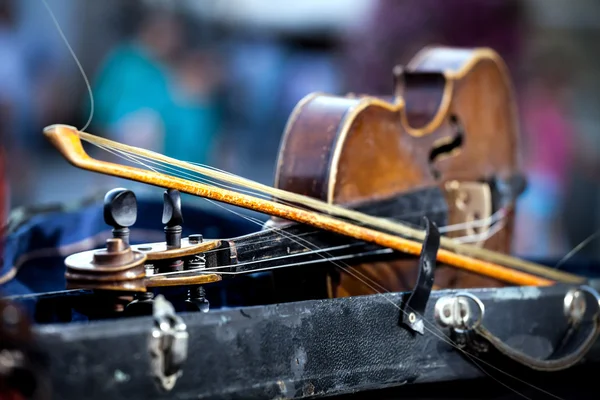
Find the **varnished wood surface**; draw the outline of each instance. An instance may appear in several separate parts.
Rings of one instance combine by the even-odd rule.
[[[490,49],[465,50],[442,48],[430,48],[419,53],[407,67],[393,92],[399,96],[387,100],[372,96],[351,96],[343,97],[321,94],[311,94],[298,104],[289,121],[282,141],[275,184],[278,188],[320,198],[336,205],[397,195],[425,186],[440,185],[451,180],[476,181],[496,176],[503,179],[517,172],[517,118],[511,85],[504,62]],[[410,288],[416,278],[415,263],[403,261],[376,265],[372,264],[355,267],[358,273],[372,281],[369,286],[343,272],[341,277],[340,294],[362,294],[371,292],[379,284],[386,290],[396,291]],[[507,281],[442,267],[436,277],[436,284],[443,287],[470,287],[499,286]],[[432,175],[429,157],[433,148],[452,141],[457,135],[457,122],[464,130],[463,144],[457,152],[436,160],[433,166],[439,173],[437,177]],[[512,211],[505,221],[506,227],[484,243],[484,248],[505,253],[509,251],[513,216]]]

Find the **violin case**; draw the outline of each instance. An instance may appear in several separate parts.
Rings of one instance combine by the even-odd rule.
[[[64,246],[110,233],[103,222],[101,198],[74,205],[14,211],[4,244],[2,274],[19,264],[16,278],[0,286],[3,322],[0,326],[0,350],[18,348],[24,357],[13,375],[0,380],[0,393],[8,393],[8,398],[65,399],[255,399],[338,398],[419,399],[598,398],[598,389],[590,375],[600,366],[600,343],[596,340],[596,322],[584,321],[575,327],[564,309],[573,289],[562,284],[548,287],[509,287],[455,291],[445,290],[426,292],[421,316],[429,328],[422,334],[408,328],[397,306],[406,302],[406,293],[276,303],[270,289],[271,281],[267,272],[223,281],[206,288],[211,307],[210,312],[175,312],[169,304],[161,315],[124,318],[87,318],[76,310],[93,294],[85,290],[65,290]],[[255,231],[257,226],[226,214],[184,204],[184,233],[205,232],[208,237],[231,237]],[[488,336],[435,324],[440,300],[461,298],[475,298]],[[131,235],[132,243],[152,241],[163,235],[161,199],[139,198],[139,215],[157,217],[140,219]],[[567,271],[587,276],[600,269],[592,263],[575,259],[563,267]],[[591,294],[597,286],[592,278],[588,288]],[[0,356],[0,367],[8,361]]]

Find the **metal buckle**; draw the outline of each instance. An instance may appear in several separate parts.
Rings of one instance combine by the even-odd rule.
[[[171,303],[165,299],[163,295],[158,295],[154,301],[153,309],[154,325],[149,342],[149,349],[151,357],[151,370],[160,388],[166,391],[170,391],[175,385],[177,380],[181,375],[183,370],[183,365],[187,358],[188,350],[188,342],[189,336],[186,325],[181,318],[177,316]]]
[[[434,316],[437,323],[444,328],[449,327],[457,333],[465,333],[468,331],[474,330],[481,325],[485,314],[485,306],[478,297],[468,292],[458,292],[456,294],[439,298],[435,305],[434,312]],[[468,299],[471,299],[477,307],[479,316],[474,322],[471,322],[473,313]]]

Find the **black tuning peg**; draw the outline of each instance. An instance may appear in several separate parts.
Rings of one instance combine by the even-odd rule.
[[[113,238],[120,238],[128,247],[130,231],[129,227],[135,223],[137,218],[137,200],[133,191],[121,188],[117,188],[109,191],[105,196],[104,201],[104,220],[106,224],[113,227]]]
[[[170,189],[164,192],[164,204],[163,209],[162,222],[165,226],[166,242],[167,249],[177,248],[181,247],[182,226],[183,221],[181,205],[181,198],[179,190]]]

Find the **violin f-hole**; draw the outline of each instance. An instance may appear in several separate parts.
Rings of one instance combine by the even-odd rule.
[[[439,179],[441,175],[440,171],[436,167],[436,162],[441,159],[449,157],[455,156],[460,152],[464,139],[464,131],[460,122],[455,115],[450,115],[450,124],[452,128],[452,135],[440,139],[434,143],[429,155],[429,162],[430,170],[435,179]]]

